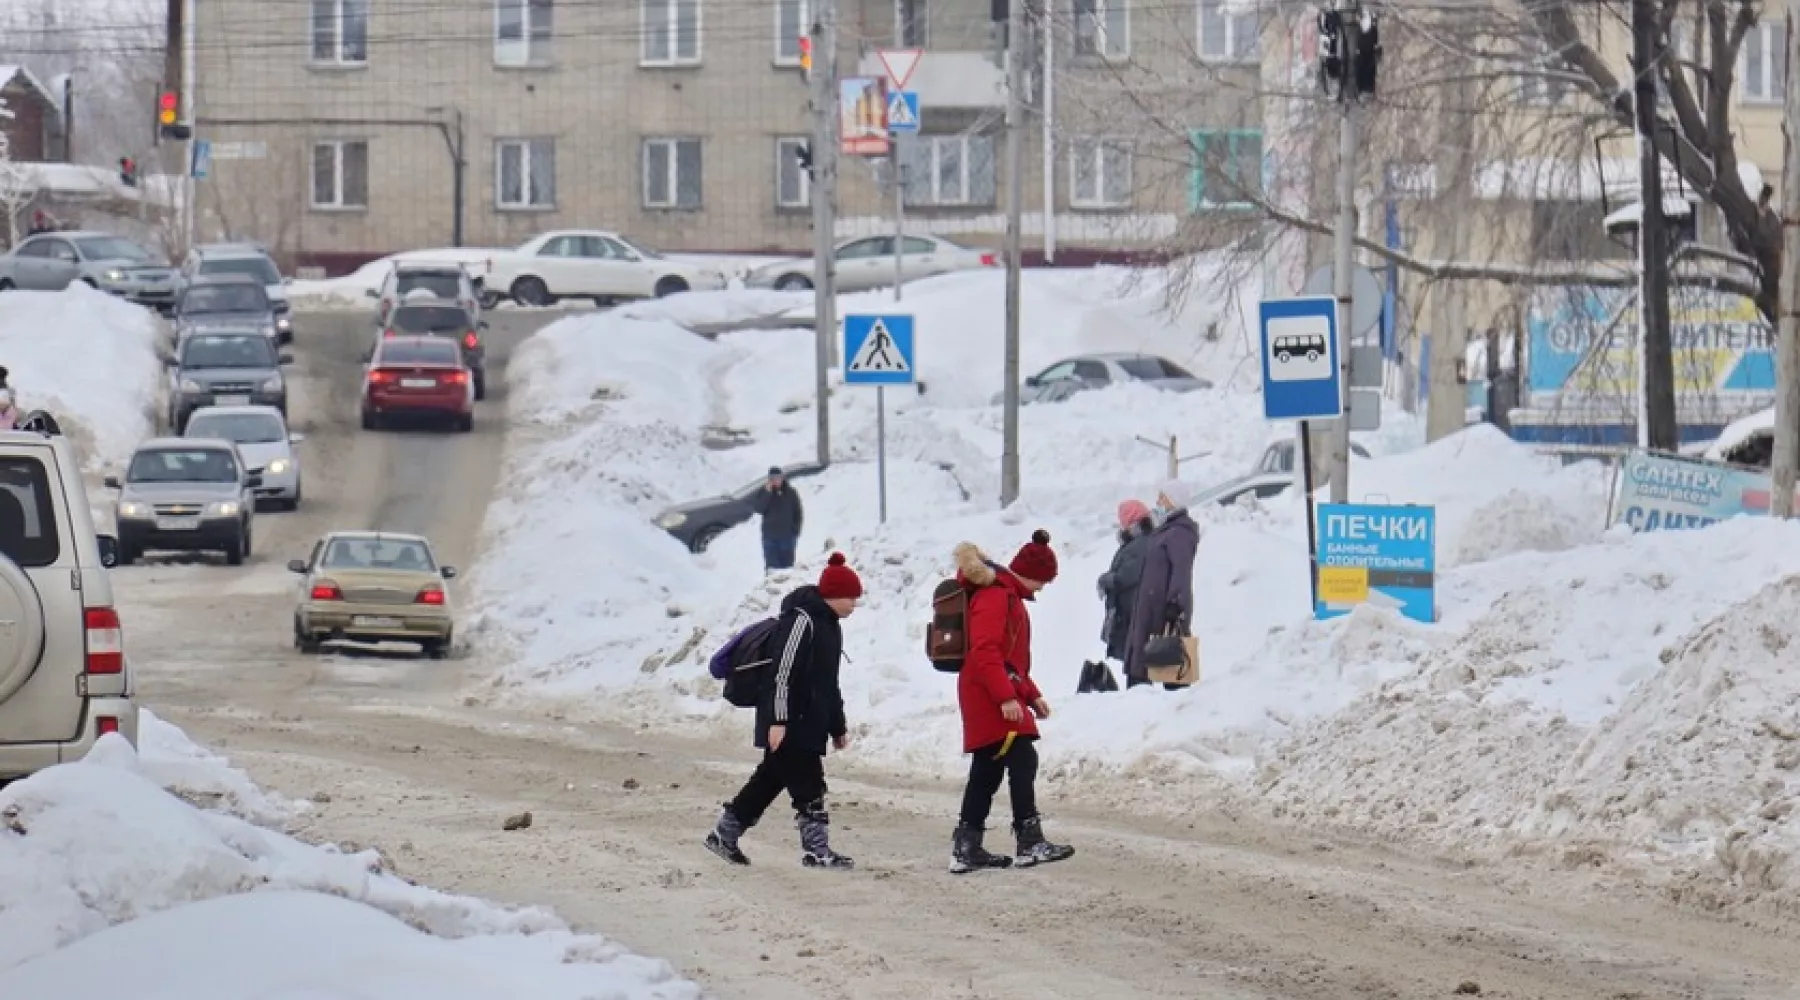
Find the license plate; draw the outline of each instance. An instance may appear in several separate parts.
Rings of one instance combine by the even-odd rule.
[[[221,395],[216,397],[216,405],[223,406],[242,406],[249,405],[251,397],[247,395]]]
[[[396,618],[372,616],[353,616],[352,625],[358,627],[392,629],[402,628],[403,624],[402,620]]]
[[[196,517],[158,517],[155,522],[159,531],[191,531],[198,530],[200,523],[200,519]]]
[[[400,385],[406,388],[427,389],[436,387],[437,383],[434,379],[402,379]]]

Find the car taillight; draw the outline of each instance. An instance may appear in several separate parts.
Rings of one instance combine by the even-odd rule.
[[[101,736],[119,732],[119,722],[116,717],[108,716],[101,716],[96,718],[96,735]]]
[[[991,253],[983,253],[980,257],[980,262],[981,266],[991,267],[998,266],[996,255]]]
[[[473,331],[466,333],[463,339],[464,347],[472,349],[478,346],[479,340],[477,333]]]
[[[116,611],[111,607],[85,608],[85,671],[90,674],[119,674],[123,672],[124,660],[121,622]]]
[[[370,371],[368,377],[370,382],[380,384],[394,381],[395,377],[393,372],[381,369],[375,369]]]
[[[421,589],[416,596],[415,603],[430,605],[443,605],[445,601],[445,595],[443,590],[436,588]]]
[[[330,601],[343,600],[342,590],[334,583],[325,582],[314,584],[310,591],[310,599],[317,601]]]
[[[467,372],[458,370],[442,374],[440,378],[441,382],[454,385],[467,384],[469,377]]]
[[[397,332],[393,329],[386,329],[383,334],[384,338],[391,338],[396,336]]]

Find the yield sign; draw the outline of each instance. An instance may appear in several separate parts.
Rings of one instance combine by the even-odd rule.
[[[880,49],[877,53],[893,89],[898,90],[905,90],[923,54],[923,49]]]

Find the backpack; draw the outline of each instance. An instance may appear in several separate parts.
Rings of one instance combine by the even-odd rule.
[[[932,602],[933,615],[925,636],[925,650],[928,659],[936,670],[947,673],[960,673],[969,650],[967,623],[971,590],[953,577],[942,581],[934,588]],[[1006,643],[1009,648],[1015,637],[1009,618]],[[1010,616],[1012,601],[1009,595],[1008,610]]]
[[[723,698],[736,707],[756,707],[761,699],[774,658],[766,653],[765,647],[781,622],[779,617],[769,617],[751,624],[734,634],[709,660],[709,671],[714,678],[724,681]]]

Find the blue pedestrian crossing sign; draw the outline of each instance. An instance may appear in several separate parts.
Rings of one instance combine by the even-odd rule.
[[[209,176],[212,158],[212,145],[209,139],[195,139],[192,144],[191,177],[196,180],[205,179]]]
[[[853,314],[845,316],[843,327],[844,383],[848,385],[913,385],[916,381],[915,346],[915,318],[908,314]]]
[[[911,91],[897,90],[890,92],[887,119],[890,133],[918,133],[920,129],[920,114],[918,93]]]
[[[1337,343],[1337,303],[1332,297],[1306,297],[1263,301],[1259,305],[1261,362],[1265,418],[1272,421],[1339,419],[1344,412]]]

